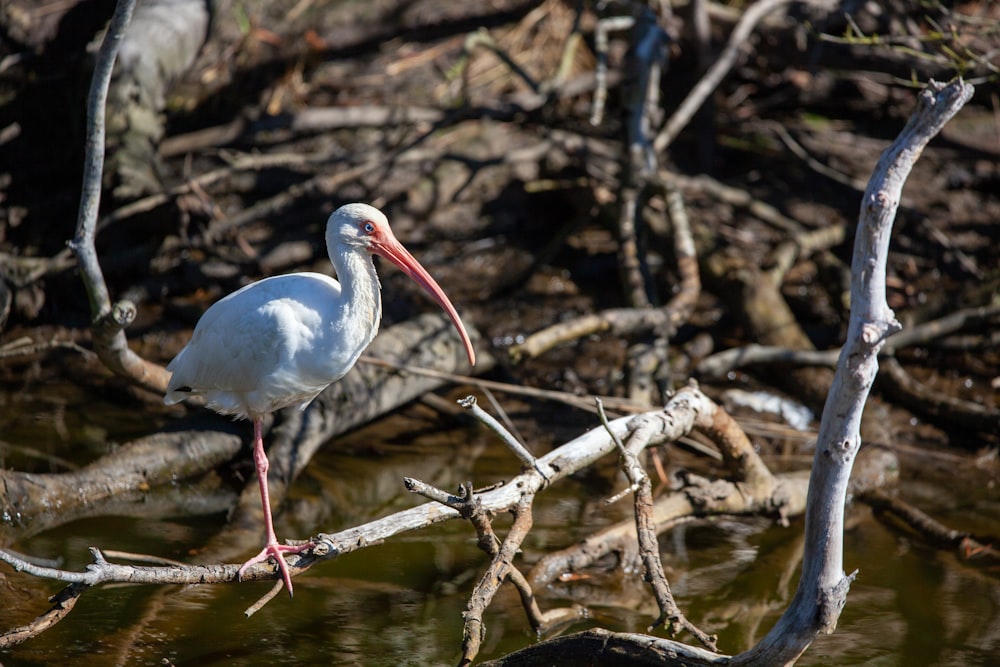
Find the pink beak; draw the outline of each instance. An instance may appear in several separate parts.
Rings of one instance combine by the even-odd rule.
[[[423,267],[395,237],[389,229],[382,227],[378,236],[370,238],[370,251],[384,257],[395,264],[412,279],[424,288],[447,313],[457,330],[465,346],[470,365],[475,366],[475,353],[471,340],[457,311],[443,290]]]

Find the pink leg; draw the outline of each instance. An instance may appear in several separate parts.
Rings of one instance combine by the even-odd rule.
[[[296,546],[281,544],[277,540],[274,529],[268,490],[268,477],[269,463],[263,446],[261,420],[257,418],[253,420],[254,434],[253,456],[256,467],[265,523],[266,541],[265,547],[260,553],[243,564],[238,571],[238,576],[242,577],[246,569],[255,564],[267,561],[270,557],[274,557],[281,572],[283,580],[290,596],[294,593],[290,574],[283,553],[299,553],[313,547],[312,543]]]

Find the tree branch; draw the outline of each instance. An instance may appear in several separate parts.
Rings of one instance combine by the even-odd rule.
[[[167,386],[168,374],[164,368],[143,359],[129,348],[123,329],[135,318],[135,306],[128,302],[112,304],[99,262],[95,245],[96,225],[100,204],[105,148],[105,122],[108,88],[118,51],[125,34],[137,0],[119,0],[97,56],[87,104],[87,130],[83,184],[75,236],[69,245],[76,254],[90,304],[91,322],[95,351],[104,364],[112,371],[154,392],[163,392]]]
[[[784,5],[791,4],[792,0],[761,0],[752,5],[746,10],[733,30],[724,50],[688,95],[666,123],[655,139],[654,146],[656,152],[661,153],[670,145],[680,132],[690,121],[704,102],[715,90],[735,64],[749,37],[758,23],[768,15]],[[830,5],[830,0],[807,0],[807,4]]]
[[[732,659],[735,665],[792,665],[820,632],[832,632],[846,600],[847,591],[854,575],[845,575],[843,568],[843,524],[848,480],[860,443],[861,416],[878,368],[877,356],[886,338],[900,327],[886,301],[886,266],[891,230],[904,182],[924,147],[972,96],[973,87],[959,80],[946,85],[932,81],[919,97],[917,107],[901,134],[881,156],[863,198],[852,264],[851,316],[848,333],[822,417],[810,483],[805,526],[806,536],[801,579],[794,600],[775,626],[754,648]]]
[[[623,417],[588,432],[539,458],[537,468],[547,471],[548,480],[535,468],[529,468],[508,483],[476,495],[485,513],[494,513],[516,510],[525,497],[532,497],[541,489],[588,466],[614,450],[615,446],[609,433],[622,437],[638,424],[631,417]],[[82,572],[68,571],[36,564],[11,552],[0,550],[0,559],[19,571],[38,577],[91,586],[107,583],[186,584],[232,583],[237,581],[237,565],[144,566],[109,563],[98,549],[92,549],[95,561]],[[460,517],[460,511],[433,501],[333,534],[320,533],[316,538],[317,546],[309,553],[300,555],[292,569],[300,572],[318,562],[360,549],[402,533]],[[678,391],[661,413],[656,411],[654,442],[677,439],[691,431],[701,415],[710,414],[714,405],[701,391],[692,386]],[[249,569],[242,577],[243,581],[273,579],[276,575],[269,566],[261,565]]]
[[[717,651],[716,638],[703,631],[688,620],[678,606],[673,596],[662,564],[653,516],[653,500],[651,483],[639,459],[639,453],[648,446],[658,429],[653,418],[637,418],[627,443],[621,447],[623,472],[632,483],[636,532],[646,580],[651,586],[660,611],[659,615],[649,627],[650,631],[662,624],[672,636],[683,630],[688,631],[710,650]]]

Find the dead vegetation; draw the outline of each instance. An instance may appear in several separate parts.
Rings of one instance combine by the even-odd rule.
[[[184,12],[136,14],[133,30],[163,30],[163,21],[204,36],[161,54],[160,81],[143,68],[119,71],[111,87],[103,206],[93,209],[97,257],[110,294],[84,299],[78,262],[64,242],[73,235],[84,143],[83,88],[55,109],[66,87],[46,85],[68,61],[89,73],[85,34],[69,33],[74,7],[46,12],[15,0],[3,6],[9,50],[0,54],[6,107],[0,129],[1,159],[0,298],[4,387],[17,387],[27,373],[65,372],[84,387],[115,387],[142,409],[161,415],[162,365],[181,347],[198,312],[249,278],[296,270],[327,269],[319,245],[322,221],[340,202],[363,199],[379,205],[481,334],[477,349],[490,354],[479,379],[429,339],[443,334],[440,320],[425,317],[382,333],[371,355],[392,365],[368,364],[325,392],[307,412],[282,415],[275,425],[271,495],[277,505],[320,443],[447,382],[533,401],[554,399],[596,412],[589,395],[601,395],[610,418],[637,413],[577,438],[589,419],[559,429],[537,420],[527,427],[554,448],[497,490],[473,490],[493,480],[472,480],[455,495],[411,479],[406,484],[435,501],[367,524],[318,534],[318,548],[292,563],[293,571],[449,517],[470,520],[489,561],[466,611],[462,661],[474,661],[485,635],[482,615],[502,581],[516,585],[533,630],[561,629],[581,616],[578,605],[542,610],[532,593],[614,551],[641,561],[660,614],[649,622],[725,651],[672,601],[655,536],[689,517],[752,514],[783,522],[806,511],[805,474],[773,471],[743,433],[766,451],[816,436],[816,421],[834,385],[838,348],[849,337],[852,248],[861,197],[881,153],[907,121],[926,80],[960,74],[977,85],[977,95],[917,163],[899,200],[883,295],[904,331],[878,343],[881,372],[860,424],[864,444],[850,492],[933,542],[995,562],[988,536],[952,531],[890,496],[901,470],[895,451],[918,459],[927,444],[995,451],[1000,433],[997,287],[1000,281],[993,225],[1000,220],[995,5],[975,2],[915,10],[902,3],[844,14],[824,3],[763,0],[746,9],[704,3],[605,3],[581,8],[564,2],[363,4],[302,0],[261,4],[216,2],[213,23],[201,22],[196,1]],[[165,446],[187,451],[185,475],[205,474],[236,455],[238,426],[189,422],[168,437],[151,433],[81,471],[49,475],[3,470],[5,513],[39,515],[54,493],[66,511],[33,523],[31,531],[102,510],[101,479],[113,475],[123,498],[177,475],[177,457],[162,455]],[[527,574],[515,563],[537,493],[616,449],[624,462],[620,482],[634,497],[636,518],[540,559]],[[199,567],[115,565],[97,550],[87,573],[68,573],[16,556],[6,559],[25,571],[71,582],[52,609],[2,639],[10,646],[51,627],[89,587],[110,581],[231,582],[245,546],[256,542],[254,483],[238,498],[202,488],[236,509],[227,528],[199,552]],[[648,639],[642,653],[627,637],[590,632],[499,661],[544,659],[547,650],[588,652],[589,641],[662,665],[671,646],[701,665],[729,658]],[[716,460],[707,476],[682,467],[676,489],[653,483],[645,468],[661,465],[654,444],[678,440]],[[387,319],[403,322],[423,308],[397,275],[386,276]],[[850,578],[831,583],[821,620],[804,634],[834,627]],[[687,400],[702,406],[685,426],[663,427]],[[493,532],[491,518],[510,511],[514,523],[502,537]],[[13,547],[27,532],[13,521],[3,544]],[[789,413],[806,411],[804,426],[786,426]],[[248,578],[274,578],[270,567],[260,566]]]

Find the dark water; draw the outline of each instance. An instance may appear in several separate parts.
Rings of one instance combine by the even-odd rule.
[[[37,665],[220,665],[452,665],[458,660],[465,603],[486,562],[467,526],[454,522],[412,533],[319,566],[297,579],[295,599],[279,596],[249,620],[241,613],[270,587],[264,583],[194,587],[110,586],[87,592],[70,616],[46,633],[0,655],[6,667]],[[849,512],[845,565],[860,570],[835,635],[818,638],[799,665],[1000,665],[1000,588],[995,571],[985,571],[876,521],[865,507]],[[378,425],[347,435],[328,445],[300,481],[277,526],[279,537],[299,537],[356,524],[417,503],[402,487],[402,475],[415,476],[448,489],[469,478],[481,485],[512,476],[517,466],[510,455],[481,430],[452,426],[425,408],[412,407]],[[677,528],[661,537],[665,567],[680,606],[702,628],[718,634],[722,651],[736,653],[751,646],[777,620],[794,591],[801,552],[801,522],[784,529],[761,519],[724,518]],[[36,444],[42,451],[81,463],[95,457],[108,440],[122,441],[157,427],[133,408],[118,408],[68,387],[40,394],[4,392],[0,406],[0,439],[9,444]],[[226,520],[222,511],[195,517],[148,519],[109,517],[80,520],[15,542],[11,547],[36,556],[65,559],[66,568],[83,568],[91,545],[197,561],[196,551]],[[536,501],[535,524],[522,556],[529,563],[623,517],[629,503],[603,508],[604,491],[585,481],[567,480],[544,492]],[[584,580],[538,592],[543,610],[583,598],[592,617],[566,629],[571,632],[596,624],[614,630],[643,631],[657,613],[638,572],[611,567]],[[902,490],[924,509],[954,527],[998,534],[1000,503],[989,472],[973,476],[977,483],[956,486],[948,475],[924,469]],[[481,658],[493,657],[535,641],[515,594],[505,586],[486,616],[487,634]],[[44,599],[61,587],[1,568],[0,599],[4,629],[25,623],[48,607]],[[5,466],[45,468],[22,451],[4,448]],[[508,524],[502,517],[496,522],[501,535]]]

